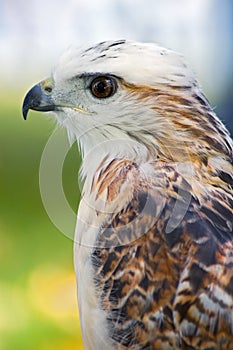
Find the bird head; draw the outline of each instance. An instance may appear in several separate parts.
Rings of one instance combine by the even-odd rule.
[[[172,160],[179,161],[187,157],[187,150],[196,156],[201,157],[210,151],[227,153],[231,152],[227,132],[210,108],[208,102],[202,94],[194,75],[187,67],[181,56],[174,52],[153,44],[140,43],[122,40],[103,42],[91,47],[80,48],[70,47],[61,57],[50,78],[44,80],[32,88],[25,97],[23,108],[23,113],[25,120],[29,109],[41,111],[54,111],[58,122],[66,128],[71,139],[76,138],[80,145],[84,157],[92,150],[98,148],[98,152],[103,156],[110,152],[112,157],[122,154],[132,158],[139,154],[147,156],[148,152],[164,160]]]

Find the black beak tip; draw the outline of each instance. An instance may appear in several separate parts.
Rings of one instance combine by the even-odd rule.
[[[27,118],[28,110],[31,108],[29,107],[28,106],[25,102],[25,99],[23,105],[22,109],[23,119],[26,120]]]

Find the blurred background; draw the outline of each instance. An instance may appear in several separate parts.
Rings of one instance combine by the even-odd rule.
[[[39,168],[42,152],[55,126],[55,121],[43,114],[31,112],[27,123],[22,119],[21,108],[23,97],[30,87],[48,75],[60,54],[71,44],[81,45],[111,39],[126,38],[139,41],[154,42],[182,53],[196,74],[207,97],[218,114],[229,129],[233,130],[232,110],[233,106],[233,0],[175,0],[101,0],[97,1],[75,0],[1,0],[0,5],[0,175],[0,206],[0,350],[25,350],[29,349],[42,350],[67,350],[82,349],[79,319],[77,309],[75,280],[73,270],[72,241],[59,231],[51,222],[42,204],[39,185]],[[74,145],[65,160],[63,171],[63,183],[65,194],[73,210],[77,210],[79,195],[77,176],[80,158]]]

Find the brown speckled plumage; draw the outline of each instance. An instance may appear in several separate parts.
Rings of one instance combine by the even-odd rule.
[[[216,188],[215,184],[206,185],[204,194],[199,187],[198,192],[174,169],[174,165],[161,164],[153,163],[155,181],[145,193],[145,188],[136,187],[132,194],[132,199],[128,205],[118,213],[114,213],[102,228],[97,248],[92,252],[92,260],[95,267],[95,281],[101,306],[107,313],[111,338],[118,344],[117,349],[190,349],[233,349],[233,279],[232,208],[232,201],[230,184],[222,182],[222,188]],[[191,199],[186,212],[178,227],[166,235],[166,227],[176,201],[182,199],[182,195],[177,199],[177,183],[184,187],[183,192],[190,191]],[[135,226],[134,219],[139,216],[149,197],[154,199],[150,206],[151,212],[147,211]],[[150,228],[151,216],[156,217],[157,206],[161,206],[160,199],[163,191],[166,199],[159,211],[160,213]],[[161,187],[161,180],[156,185],[156,179],[162,177],[167,186]],[[120,238],[130,241],[129,244],[119,240],[119,226],[121,231]],[[145,228],[144,233],[138,232],[142,224]]]

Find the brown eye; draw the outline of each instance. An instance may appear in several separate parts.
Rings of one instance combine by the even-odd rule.
[[[112,77],[100,76],[98,77],[96,77],[92,82],[90,88],[93,95],[98,98],[107,98],[113,95],[116,91],[117,86],[116,82]]]

